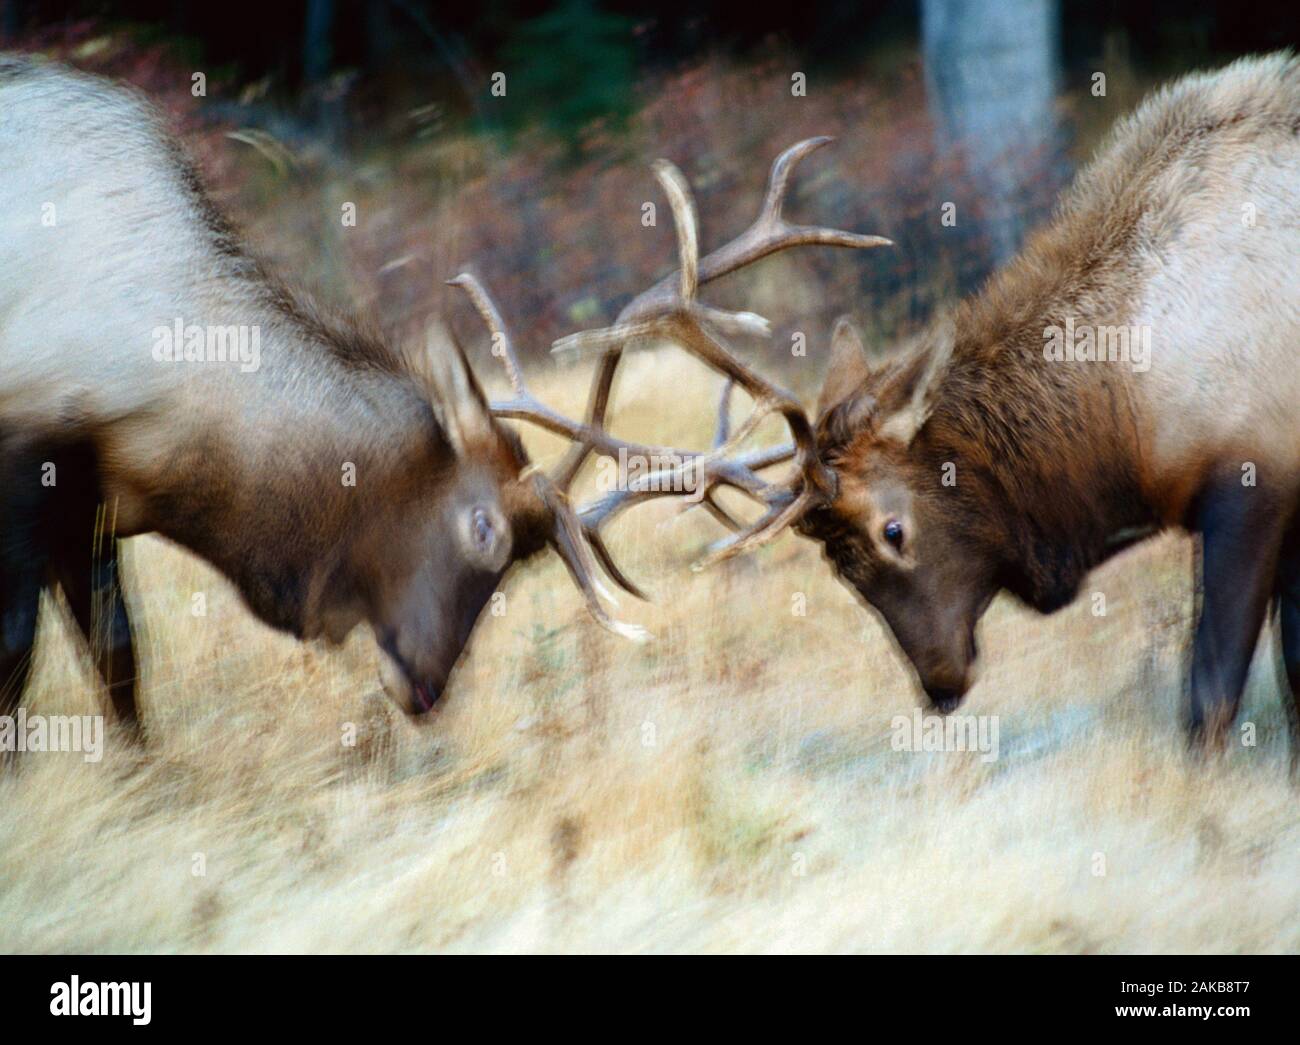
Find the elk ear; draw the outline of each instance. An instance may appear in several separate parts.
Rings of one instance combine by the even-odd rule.
[[[836,322],[832,335],[830,361],[817,405],[817,416],[821,417],[846,399],[861,387],[870,370],[868,358],[860,333],[848,316],[841,316]]]
[[[846,315],[836,321],[831,341],[831,359],[817,406],[817,439],[822,448],[842,446],[869,423],[877,408],[877,399],[862,388],[871,372],[870,362],[859,331]]]
[[[955,333],[951,322],[944,320],[936,325],[898,369],[881,392],[880,400],[887,405],[878,429],[879,438],[909,445],[930,415],[953,352]]]
[[[470,445],[488,438],[492,431],[491,413],[486,398],[472,371],[463,351],[448,329],[440,324],[434,324],[429,329],[423,353],[407,360],[414,377],[422,384],[438,422],[458,456],[462,456]]]

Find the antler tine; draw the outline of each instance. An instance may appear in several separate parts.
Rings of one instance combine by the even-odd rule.
[[[614,376],[621,353],[615,351],[611,362],[608,356],[602,361],[593,380],[584,422],[588,428],[603,430]],[[555,481],[559,488],[568,491],[593,448],[590,442],[575,442],[570,448],[565,457],[556,470]]]
[[[447,285],[456,286],[465,290],[494,338],[493,353],[501,358],[512,388],[517,396],[524,397],[528,395],[512,339],[499,310],[487,290],[472,272],[464,272],[447,281]],[[502,350],[497,352],[497,342]]]
[[[745,527],[739,522],[719,504],[713,494],[709,493],[702,498],[701,504],[710,514],[713,518],[733,533],[740,533]]]
[[[730,404],[735,382],[729,378],[724,383],[718,407],[718,416],[712,446],[714,450],[720,450],[728,445],[730,432]],[[702,506],[717,520],[733,532],[740,532],[744,527],[727,512],[715,499],[714,492],[711,488],[703,495],[698,503],[687,503],[682,506],[682,514],[696,507]]]
[[[818,496],[814,490],[805,489],[797,495],[774,504],[762,517],[751,526],[714,545],[703,559],[693,565],[694,570],[704,570],[720,562],[768,543],[795,522],[817,502]]]
[[[615,438],[603,429],[575,421],[547,406],[533,395],[527,388],[512,339],[499,311],[486,287],[474,274],[466,272],[448,280],[448,284],[465,290],[500,348],[499,352],[494,349],[493,355],[501,359],[514,393],[513,399],[490,403],[490,409],[495,416],[531,422],[549,431],[581,443],[610,456],[617,457],[620,451],[644,457],[669,455],[680,452],[674,448],[642,444]],[[561,490],[567,490],[567,484],[557,484]]]
[[[694,302],[698,286],[698,264],[699,260],[697,215],[689,187],[679,169],[669,161],[661,159],[654,162],[653,169],[668,198],[675,223],[677,236],[680,279],[680,299],[684,302]]]
[[[713,445],[715,449],[724,446],[728,441],[728,436],[730,429],[730,406],[732,393],[735,382],[729,377],[724,384],[719,405],[717,425]]]
[[[803,158],[834,140],[831,136],[821,136],[804,140],[788,148],[777,157],[773,164],[760,214],[752,228],[764,230],[770,234],[795,237],[796,242],[862,248],[876,246],[892,245],[892,241],[883,237],[862,235],[840,230],[815,226],[794,226],[786,222],[782,214],[789,182],[793,170]]]
[[[771,167],[763,201],[755,225],[775,226],[781,222],[785,195],[793,169],[803,157],[831,142],[832,138],[828,136],[817,136],[794,144],[778,155]]]
[[[590,614],[600,625],[613,633],[636,642],[645,642],[651,636],[644,628],[615,619],[606,612],[601,602],[602,597],[616,606],[618,600],[599,582],[595,557],[586,537],[585,529],[563,491],[557,489],[545,474],[536,474],[534,478],[539,495],[552,514],[555,526],[550,540],[583,596]],[[602,561],[613,567],[610,575],[633,594],[637,594],[635,587],[624,583],[624,579],[602,542],[596,553]]]

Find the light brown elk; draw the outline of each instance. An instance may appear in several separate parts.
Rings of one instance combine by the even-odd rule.
[[[998,591],[1006,591],[1045,614],[1071,603],[1090,570],[1142,536],[1169,527],[1197,534],[1202,597],[1190,673],[1190,725],[1194,735],[1219,746],[1232,722],[1270,598],[1278,603],[1285,664],[1293,697],[1300,699],[1300,422],[1300,278],[1300,61],[1277,54],[1182,79],[1149,99],[1118,127],[1064,197],[1056,216],[984,290],[932,326],[909,350],[873,365],[849,322],[836,327],[830,364],[814,417],[735,358],[694,298],[695,217],[684,182],[672,170],[660,172],[674,204],[686,274],[680,295],[609,329],[573,336],[556,347],[605,350],[604,373],[612,373],[621,346],[653,334],[672,338],[757,396],[760,414],[778,408],[791,425],[792,445],[743,457],[724,452],[700,461],[710,509],[738,532],[715,549],[713,559],[753,548],[790,526],[820,542],[835,571],[889,626],[936,710],[951,711],[975,679],[976,624]],[[763,505],[762,516],[747,528],[734,521],[711,496],[721,486],[739,489]],[[589,525],[659,492],[646,485],[611,494],[583,515]],[[796,468],[782,483],[758,480],[757,468],[793,458]]]
[[[639,630],[611,619],[600,601],[598,556],[620,578],[595,529],[583,526],[567,495],[577,469],[569,460],[552,479],[532,466],[517,436],[497,418],[526,418],[578,441],[583,453],[654,452],[609,436],[602,424],[607,385],[595,389],[590,423],[565,419],[528,395],[509,339],[504,357],[515,396],[494,408],[488,404],[459,347],[436,325],[422,351],[402,354],[354,321],[323,316],[255,261],[208,200],[192,167],[151,106],[133,91],[59,67],[0,55],[0,715],[14,709],[27,682],[41,589],[62,588],[123,722],[135,725],[135,656],[117,574],[118,541],[136,534],[159,532],[210,562],[231,580],[258,618],[300,637],[338,641],[364,621],[388,656],[389,691],[412,714],[428,710],[440,696],[485,604],[513,565],[549,545],[557,549],[599,623],[634,638]],[[877,238],[767,223],[755,229],[749,250],[716,262],[704,278],[716,277],[773,251],[803,243],[871,247]],[[476,279],[457,278],[496,332],[506,335],[500,317]],[[790,168],[815,142],[793,148],[777,162],[773,184],[783,193]]]

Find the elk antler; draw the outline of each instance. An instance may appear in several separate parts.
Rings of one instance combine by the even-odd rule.
[[[554,352],[601,350],[604,354],[593,388],[586,427],[601,433],[613,375],[625,344],[655,337],[676,342],[729,379],[720,409],[719,433],[712,451],[703,454],[675,451],[685,459],[682,467],[650,475],[581,509],[582,522],[596,528],[625,508],[656,495],[681,492],[682,479],[689,477],[707,509],[734,533],[713,547],[703,566],[767,542],[818,503],[835,496],[835,477],[817,456],[813,424],[796,398],[735,358],[721,337],[731,333],[770,334],[768,322],[755,314],[724,312],[697,301],[698,284],[745,266],[769,254],[795,245],[814,244],[863,248],[892,245],[888,239],[821,227],[790,225],[781,214],[794,164],[831,139],[815,138],[798,143],[781,154],[773,164],[763,205],[755,222],[737,238],[700,260],[696,211],[687,182],[675,165],[661,159],[654,168],[671,206],[678,242],[680,269],[631,301],[611,327],[571,335],[554,342]],[[784,416],[794,443],[731,457],[765,417],[775,412]],[[765,506],[762,516],[749,527],[742,527],[718,505],[713,495],[719,485],[737,488]],[[754,410],[733,436],[730,432],[728,407],[732,383],[742,386],[754,400]],[[575,474],[589,452],[603,452],[597,440],[583,438],[563,466],[563,474]],[[758,471],[793,458],[798,467],[785,483],[770,483],[759,477]]]
[[[557,340],[553,351],[596,349],[604,351],[589,396],[585,422],[572,421],[541,403],[527,389],[511,337],[487,290],[468,272],[448,282],[465,289],[493,336],[493,354],[501,358],[513,391],[512,399],[490,404],[493,415],[532,422],[575,443],[552,477],[536,474],[539,492],[556,519],[555,544],[598,622],[621,634],[639,630],[609,619],[597,597],[605,593],[595,578],[593,556],[620,587],[639,598],[646,597],[617,566],[603,541],[599,528],[625,508],[650,497],[701,489],[701,504],[735,533],[711,558],[726,557],[772,538],[820,498],[833,494],[834,476],[817,458],[813,426],[797,400],[738,361],[719,337],[732,333],[771,334],[768,321],[752,313],[723,311],[697,302],[698,286],[793,245],[814,244],[862,248],[891,245],[888,239],[821,227],[790,225],[781,214],[791,171],[800,159],[832,139],[823,137],[805,140],[784,151],[773,164],[762,208],[754,224],[734,240],[700,260],[695,210],[686,180],[673,164],[660,160],[654,168],[669,200],[677,232],[680,268],[635,298],[619,315],[614,326]],[[633,443],[613,437],[604,426],[610,393],[624,343],[654,337],[676,342],[728,377],[715,446],[707,452]],[[674,466],[646,475],[575,512],[569,500],[569,487],[592,452],[617,459],[621,453],[645,460],[673,459]],[[790,428],[795,443],[731,456],[767,415],[779,411]],[[717,502],[714,495],[719,486],[732,486],[767,506],[763,516],[749,528],[742,527]],[[750,417],[731,435],[728,408],[732,384],[740,384],[756,402]],[[799,471],[786,485],[766,482],[758,472],[793,458]]]
[[[645,595],[630,582],[614,562],[596,529],[583,524],[569,501],[568,491],[573,475],[558,482],[537,469],[520,478],[530,478],[553,523],[550,540],[582,594],[593,617],[608,630],[638,642],[649,637],[643,628],[614,619],[603,609],[602,597],[616,606],[618,602],[599,580],[596,558],[618,585],[641,599]],[[621,449],[628,454],[657,454],[663,450],[614,439],[601,429],[571,421],[536,399],[527,388],[510,333],[488,291],[472,273],[465,272],[446,282],[464,289],[492,334],[493,354],[501,359],[514,394],[512,399],[491,404],[491,412],[497,416],[531,421],[550,431],[575,439],[581,439],[601,452],[616,457]]]

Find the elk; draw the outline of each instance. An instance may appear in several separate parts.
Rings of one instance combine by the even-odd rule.
[[[1189,733],[1200,748],[1219,749],[1235,716],[1248,667],[1271,600],[1278,606],[1284,665],[1293,700],[1300,700],[1300,429],[1295,420],[1300,407],[1300,285],[1293,268],[1300,251],[1300,60],[1276,54],[1185,78],[1156,93],[1120,124],[1063,197],[1055,216],[984,289],[932,323],[907,350],[872,360],[850,321],[835,326],[829,366],[813,415],[744,365],[723,343],[724,329],[698,305],[695,214],[685,181],[673,169],[659,169],[678,227],[682,265],[681,290],[624,322],[557,341],[556,350],[599,351],[610,374],[623,347],[656,335],[673,339],[757,398],[757,409],[738,433],[698,463],[706,508],[735,532],[712,548],[707,563],[756,547],[790,527],[819,543],[837,576],[882,618],[908,660],[932,708],[944,714],[956,708],[975,680],[977,622],[1002,590],[1046,615],[1071,603],[1091,569],[1153,532],[1180,527],[1197,537],[1200,602],[1189,675]],[[785,416],[793,442],[763,451],[736,452],[737,440],[773,409]],[[666,485],[648,484],[611,494],[583,510],[584,524],[597,525]],[[763,508],[753,524],[740,524],[713,496],[721,488],[738,489]],[[782,480],[762,480],[761,469],[792,461]],[[1135,343],[1117,343],[1116,331],[1134,332]]]
[[[133,535],[157,532],[206,560],[230,579],[257,618],[297,637],[337,642],[366,622],[384,653],[385,689],[410,714],[426,713],[440,697],[484,607],[511,567],[550,545],[558,552],[598,623],[627,638],[645,635],[606,612],[600,568],[623,580],[594,527],[583,524],[568,491],[586,455],[655,452],[610,436],[603,423],[608,384],[594,388],[590,420],[572,422],[530,395],[499,312],[472,273],[455,279],[503,342],[513,398],[490,405],[459,346],[440,323],[433,326],[423,350],[400,352],[354,319],[325,314],[285,285],[252,256],[209,200],[191,163],[149,103],[129,88],[30,59],[0,55],[0,715],[15,709],[27,684],[41,590],[60,590],[91,651],[120,721],[139,734],[131,624],[117,574],[119,543]],[[714,278],[774,251],[801,244],[875,246],[878,238],[767,222],[754,230],[747,251],[715,262],[705,278]],[[536,468],[504,418],[528,420],[573,439],[578,447],[551,476]],[[793,162],[823,142],[816,140],[783,153],[772,174],[782,194]]]
[[[0,713],[13,710],[27,684],[41,588],[61,589],[123,724],[138,733],[131,626],[117,576],[119,543],[132,535],[155,531],[204,558],[232,581],[256,617],[300,637],[340,641],[360,621],[370,623],[391,667],[389,690],[407,711],[426,711],[436,699],[481,609],[510,563],[552,543],[571,556],[556,523],[565,510],[539,478],[521,478],[529,463],[516,436],[495,423],[458,347],[435,328],[423,353],[399,353],[355,321],[330,318],[287,289],[245,250],[235,232],[210,203],[191,165],[148,102],[131,90],[62,68],[13,57],[0,60],[0,596]],[[229,330],[252,330],[256,338],[226,338]],[[174,329],[186,343],[164,344]]]

